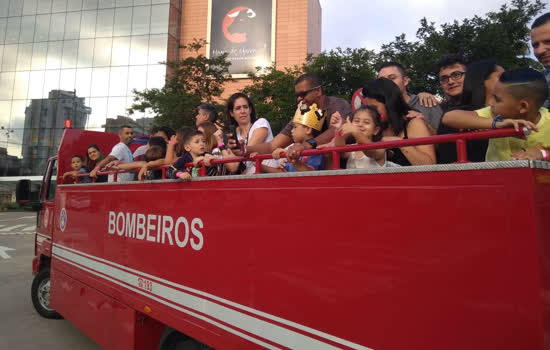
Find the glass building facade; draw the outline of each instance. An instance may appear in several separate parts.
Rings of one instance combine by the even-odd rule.
[[[126,110],[133,101],[133,90],[163,87],[167,69],[161,62],[178,58],[179,39],[181,16],[181,0],[0,0],[0,176],[14,176],[41,175],[45,160],[56,153],[66,119],[72,120],[73,127],[101,131],[105,130],[106,121],[127,116]],[[130,116],[133,120],[148,119],[150,115],[140,113]]]

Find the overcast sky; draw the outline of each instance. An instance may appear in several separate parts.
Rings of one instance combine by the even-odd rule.
[[[428,21],[440,24],[472,17],[476,14],[481,15],[491,11],[498,11],[501,5],[510,2],[503,0],[463,0],[459,1],[453,0],[320,0],[323,16],[322,49],[329,50],[338,47],[364,48],[378,50],[382,44],[393,41],[396,36],[405,33],[408,40],[414,40],[421,18],[426,17]]]

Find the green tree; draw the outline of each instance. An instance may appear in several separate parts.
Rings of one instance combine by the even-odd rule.
[[[532,19],[544,9],[545,5],[539,0],[512,0],[510,5],[502,5],[498,12],[490,12],[483,16],[475,16],[470,19],[442,24],[438,29],[434,22],[430,22],[425,18],[421,20],[416,36],[417,41],[407,41],[404,34],[397,36],[393,42],[383,45],[378,57],[378,63],[390,60],[399,62],[405,66],[411,79],[410,91],[416,93],[422,91],[434,92],[440,91],[435,68],[436,63],[440,57],[452,53],[462,55],[467,62],[474,62],[478,60],[492,58],[507,69],[527,66],[537,68],[541,68],[540,64],[528,56],[530,51],[529,37],[530,31],[528,25]]]
[[[135,95],[134,102],[128,110],[129,114],[139,111],[143,112],[149,108],[155,114],[154,125],[160,125],[169,126],[175,129],[185,126],[193,126],[197,106],[202,103],[213,103],[223,94],[223,85],[231,80],[228,70],[230,64],[226,59],[226,55],[209,58],[197,53],[207,42],[203,40],[195,40],[190,44],[181,47],[185,50],[191,52],[192,56],[176,62],[162,63],[167,65],[167,79],[164,87],[160,89],[148,89],[141,91],[134,90]]]
[[[288,122],[294,114],[296,109],[296,99],[294,95],[294,81],[302,72],[301,68],[296,67],[279,70],[272,66],[263,71],[257,70],[257,73],[249,75],[252,80],[252,84],[244,88],[243,93],[247,94],[254,104],[257,116],[265,118],[269,121],[274,133],[279,132]]]
[[[353,49],[349,48],[345,49],[337,48],[337,49],[322,53],[316,56],[308,55],[307,61],[303,68],[305,72],[316,74],[320,79],[323,85],[324,93],[331,96],[337,96],[345,99],[349,101],[356,90],[364,85],[368,81],[375,78],[374,63],[377,57],[373,51],[362,48],[357,48]]]

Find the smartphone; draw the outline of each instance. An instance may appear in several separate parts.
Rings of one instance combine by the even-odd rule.
[[[240,144],[238,139],[236,130],[236,126],[232,124],[230,124],[229,128],[229,132],[230,132],[232,136],[230,137],[235,140],[237,147],[236,145],[236,149],[238,149],[240,148]]]

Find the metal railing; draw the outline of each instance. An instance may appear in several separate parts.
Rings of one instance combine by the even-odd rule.
[[[431,145],[454,142],[456,145],[457,155],[457,159],[456,163],[468,163],[467,154],[467,141],[507,137],[517,137],[521,138],[526,136],[531,132],[525,128],[516,131],[512,128],[505,129],[487,130],[425,137],[381,142],[374,142],[366,144],[349,145],[316,149],[305,150],[300,153],[300,156],[306,156],[326,154],[332,154],[332,168],[335,170],[340,169],[340,153],[380,149],[387,149],[413,146],[424,145]],[[219,159],[215,159],[210,162],[210,165],[230,163],[251,161],[255,162],[255,174],[261,173],[261,164],[263,160],[273,159],[272,154],[259,154],[253,156],[247,155],[235,157]],[[117,183],[117,173],[139,172],[139,168],[131,171],[101,171],[96,174],[101,175],[113,175],[113,181]],[[198,177],[206,176],[206,172],[207,168],[203,162],[199,162]],[[168,164],[151,170],[162,170],[162,175],[161,179],[166,179],[166,169],[170,167]],[[78,178],[90,176],[88,174],[78,174],[75,179],[75,183],[78,183]],[[286,153],[281,151],[280,158],[286,158]],[[191,162],[184,165],[187,167],[192,167],[193,163]],[[92,178],[92,182],[96,183],[96,178]]]

